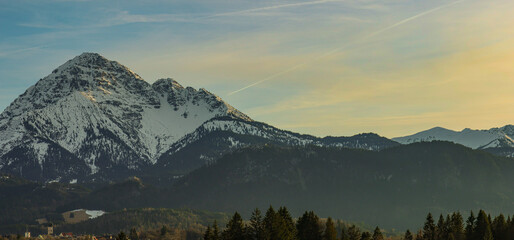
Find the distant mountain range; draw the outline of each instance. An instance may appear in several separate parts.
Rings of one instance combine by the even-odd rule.
[[[358,148],[379,150],[399,144],[375,134],[364,134],[351,137],[321,138],[284,131],[256,121],[226,103],[220,98],[204,89],[197,90],[190,87],[184,87],[172,79],[162,79],[150,84],[126,67],[94,53],[85,53],[70,60],[28,89],[0,114],[0,171],[19,175],[28,179],[46,182],[104,182],[142,174],[155,175],[153,171],[179,176],[215,160],[225,153],[248,145],[268,143],[291,146],[313,145]]]
[[[448,141],[460,144],[475,149],[482,149],[500,155],[514,157],[514,125],[508,125],[500,128],[494,128],[487,130],[474,130],[467,128],[459,132],[439,127],[434,128],[414,134],[409,136],[394,138],[391,140],[404,144],[408,144],[417,142],[444,141]]]

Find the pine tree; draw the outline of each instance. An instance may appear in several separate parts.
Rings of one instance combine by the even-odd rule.
[[[500,216],[495,217],[495,218],[492,223],[492,228],[493,238],[496,240],[509,240],[508,237],[508,227],[507,222],[503,214],[498,215]]]
[[[212,230],[210,226],[208,226],[203,236],[203,239],[206,240],[213,240],[212,237]]]
[[[372,240],[372,237],[370,233],[368,232],[363,232],[361,235],[361,236],[360,240]]]
[[[285,240],[291,240],[295,239],[297,234],[296,231],[296,227],[294,221],[286,207],[280,207],[277,213],[277,218],[275,224],[279,230],[279,238]]]
[[[411,232],[409,231],[411,230],[407,230],[405,233],[404,238],[404,240],[414,240],[414,238]]]
[[[329,217],[326,222],[325,226],[325,230],[323,235],[323,239],[326,240],[337,240],[337,233],[333,220]]]
[[[441,214],[438,221],[436,228],[436,235],[435,233],[436,238],[434,239],[447,239],[446,228],[446,226],[444,218],[442,214]]]
[[[423,229],[423,239],[426,240],[436,240],[436,233],[435,231],[436,227],[435,227],[433,218],[431,213],[428,213]]]
[[[478,216],[477,215],[476,226],[475,235],[477,239],[478,240],[493,240],[493,237],[489,220],[489,218],[483,210],[480,210]]]
[[[278,212],[275,212],[272,206],[270,206],[263,220],[264,232],[265,239],[269,240],[280,239],[289,240],[296,239],[296,227],[292,218],[288,211],[285,207],[281,207]]]
[[[444,238],[449,238],[451,233],[451,219],[449,213],[448,215],[447,213],[446,218],[444,222],[444,234],[442,234],[446,237]]]
[[[131,228],[129,235],[130,240],[139,240],[139,237],[137,232],[135,228]]]
[[[360,230],[354,225],[353,225],[348,228],[348,232],[349,240],[359,240],[361,236]]]
[[[261,212],[257,207],[253,212],[250,219],[250,223],[247,229],[247,238],[251,240],[263,240],[265,239],[264,232],[264,225],[263,220],[261,214]]]
[[[276,216],[275,217],[276,213],[272,206],[270,206],[267,211],[263,220],[264,231],[264,235],[266,240],[273,240],[274,231],[273,227]]]
[[[468,240],[475,240],[475,233],[476,223],[476,219],[473,212],[472,210],[466,222],[465,235],[465,239]]]
[[[311,212],[306,212],[298,219],[297,228],[297,235],[299,240],[321,240],[322,238],[322,232],[320,226],[319,217],[315,215],[313,211],[309,211]]]
[[[218,225],[216,220],[215,220],[212,227],[213,227],[212,234],[212,240],[221,240],[221,236]]]
[[[507,239],[514,239],[514,214],[512,218],[509,216],[507,222],[508,229],[507,232],[508,232],[507,235],[508,236]]]
[[[272,206],[270,206],[267,211],[263,220],[264,232],[264,236],[266,240],[271,240],[278,239],[280,234],[280,227],[281,223],[278,222],[281,218],[278,217],[278,213],[274,210]]]
[[[374,240],[384,240],[383,234],[382,233],[379,227],[377,226],[374,231],[372,238]]]
[[[455,240],[464,240],[465,236],[463,224],[463,220],[462,215],[458,212],[454,212],[450,218],[449,231],[453,236]]]
[[[223,232],[222,235],[224,240],[245,240],[244,237],[245,239],[244,233],[245,231],[242,218],[240,214],[236,211],[233,216],[229,221],[226,226],[226,228]]]

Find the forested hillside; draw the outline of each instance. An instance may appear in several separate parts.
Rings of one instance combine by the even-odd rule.
[[[244,215],[248,215],[247,204],[263,207],[270,205],[288,205],[293,214],[298,215],[304,209],[312,209],[322,215],[375,224],[380,224],[386,227],[412,227],[420,224],[419,219],[429,211],[440,213],[486,209],[494,214],[503,211],[514,211],[514,193],[512,187],[514,167],[514,160],[510,158],[503,158],[448,142],[433,142],[431,143],[419,143],[387,149],[379,152],[350,149],[339,149],[314,147],[296,148],[266,146],[241,150],[223,157],[215,164],[204,167],[184,177],[174,188],[174,202],[192,207],[222,211],[240,211]]]
[[[271,205],[286,205],[293,216],[300,216],[305,209],[315,210],[321,217],[331,216],[340,219],[388,228],[413,228],[421,224],[426,213],[445,214],[457,211],[465,212],[483,209],[493,214],[514,211],[514,191],[511,186],[514,181],[514,159],[499,157],[486,152],[447,142],[432,142],[405,145],[379,151],[318,147],[314,146],[290,147],[265,145],[237,150],[208,165],[178,179],[166,187],[154,186],[136,177],[117,183],[113,183],[89,190],[74,184],[41,184],[20,180],[4,180],[0,190],[6,196],[1,199],[3,206],[2,211],[4,224],[33,223],[36,218],[55,216],[62,212],[81,208],[117,212],[125,209],[150,208],[199,209],[216,212],[228,212],[239,211],[244,218],[250,216],[251,211],[247,206],[255,206],[264,209]]]

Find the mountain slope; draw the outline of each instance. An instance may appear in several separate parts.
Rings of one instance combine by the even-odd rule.
[[[228,212],[238,211],[247,216],[253,207],[265,209],[271,204],[275,206],[285,205],[297,217],[307,209],[317,211],[323,218],[328,216],[390,228],[408,228],[419,227],[428,211],[436,215],[456,211],[467,212],[471,210],[484,209],[493,214],[514,211],[514,192],[512,188],[514,165],[513,159],[495,156],[480,150],[475,150],[449,142],[426,142],[399,146],[378,151],[310,146],[297,147],[271,146],[253,146],[235,150],[219,159],[184,176],[165,188],[152,186],[136,178],[116,184],[110,184],[81,196],[57,194],[51,195],[52,201],[32,201],[47,194],[41,190],[56,186],[69,186],[63,189],[78,189],[76,185],[21,183],[11,183],[7,180],[5,187],[0,184],[0,190],[12,192],[0,201],[31,209],[22,214],[33,218],[80,208],[104,210],[110,212],[132,208],[189,208]],[[10,212],[11,207],[4,212],[6,221],[12,221],[20,215],[18,211]],[[35,185],[27,190],[24,185]],[[33,192],[34,187],[40,190]]]
[[[494,128],[487,130],[479,130],[465,129],[459,132],[439,127],[434,128],[408,136],[393,138],[393,140],[403,144],[407,144],[417,142],[427,142],[436,140],[439,141],[449,141],[461,144],[468,147],[476,149],[488,149],[488,151],[495,153],[503,153],[504,156],[514,156],[514,125],[509,125],[499,128]],[[498,149],[503,149],[503,151],[499,151]]]
[[[286,205],[297,215],[306,209],[312,209],[324,216],[330,216],[355,221],[364,221],[369,224],[387,227],[409,227],[422,225],[420,221],[430,211],[436,214],[459,210],[466,211],[482,208],[492,212],[507,211],[514,211],[514,192],[512,188],[514,165],[512,159],[497,157],[482,151],[474,150],[456,144],[445,142],[433,142],[431,143],[419,143],[391,148],[377,152],[359,150],[315,147],[314,146],[289,148],[268,146],[238,150],[231,154],[225,156],[212,165],[201,168],[182,178],[175,186],[172,201],[181,206],[223,211],[245,211],[249,206]]]
[[[193,132],[185,136],[174,144],[171,147],[167,152],[162,155],[155,166],[161,170],[172,169],[172,173],[180,175],[200,167],[206,163],[211,163],[228,152],[244,147],[258,145],[297,146],[305,146],[310,145],[343,148],[355,148],[376,151],[391,147],[398,146],[399,144],[386,138],[371,133],[365,134],[361,134],[350,137],[328,137],[322,138],[285,131],[263,123],[224,117],[212,119],[206,122]]]

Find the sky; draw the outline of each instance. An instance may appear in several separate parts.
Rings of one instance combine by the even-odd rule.
[[[4,109],[19,95],[64,62],[84,52],[95,52],[124,64],[150,83],[160,78],[172,77],[184,86],[208,89],[254,119],[283,129],[319,136],[347,136],[365,132],[374,132],[387,137],[404,136],[437,126],[458,130],[466,128],[486,129],[514,123],[514,0],[314,0],[295,1],[277,0],[147,0],[143,1],[67,0],[0,0],[0,109]]]

